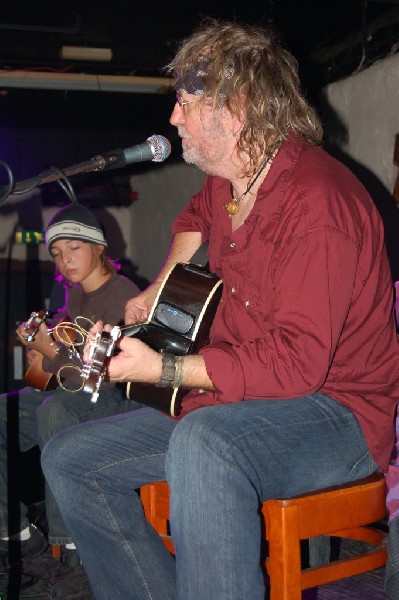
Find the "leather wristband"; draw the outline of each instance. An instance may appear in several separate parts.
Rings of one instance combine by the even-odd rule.
[[[175,379],[176,365],[176,359],[175,355],[167,352],[162,352],[162,370],[160,379],[157,385],[159,387],[172,387]]]

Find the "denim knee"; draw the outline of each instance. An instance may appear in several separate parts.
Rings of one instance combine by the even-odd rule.
[[[222,425],[218,407],[206,407],[194,411],[186,416],[177,424],[170,438],[166,460],[166,471],[168,480],[173,480],[185,478],[188,483],[192,475],[206,472],[210,476],[218,472],[223,474],[242,467],[252,473],[250,465],[240,445],[234,443],[235,432]]]
[[[217,415],[213,416],[214,412],[211,407],[206,407],[194,411],[185,416],[181,421],[179,421],[172,434],[169,442],[168,453],[171,456],[176,455],[176,457],[185,456],[189,448],[193,456],[203,448],[214,447],[212,441],[215,436],[219,438],[220,432],[216,433],[212,425],[217,422]]]
[[[66,409],[63,397],[51,396],[36,410],[36,418],[38,430],[38,435],[40,447],[42,448],[46,442],[58,432],[76,423],[76,420]]]

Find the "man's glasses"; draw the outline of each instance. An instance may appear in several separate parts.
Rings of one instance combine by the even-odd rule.
[[[184,101],[182,98],[181,94],[177,93],[176,94],[176,101],[180,108],[184,109],[184,107],[200,99],[199,97],[195,98],[191,100]]]

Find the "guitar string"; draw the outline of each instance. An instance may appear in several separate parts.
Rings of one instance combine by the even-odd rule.
[[[62,321],[57,324],[51,329],[48,330],[49,335],[55,332],[62,343],[68,347],[75,348],[81,346],[86,343],[87,338],[91,335],[89,331],[80,325],[79,326],[78,320],[83,320],[88,322],[91,327],[95,325],[90,319],[81,316],[77,316],[74,322]],[[80,336],[80,340],[72,339],[68,333],[68,331],[75,335]]]
[[[57,381],[59,385],[63,390],[71,393],[75,393],[81,391],[83,388],[85,384],[85,379],[83,376],[83,370],[79,367],[77,365],[71,364],[67,364],[62,367],[59,370],[56,374]],[[61,377],[61,372],[68,368],[74,370],[78,371],[82,379],[82,383],[80,387],[76,389],[68,388],[64,386]]]
[[[141,325],[147,324],[150,321],[146,320],[142,320],[144,321],[138,321],[135,323],[128,324],[121,326],[116,326],[121,332],[127,329]]]
[[[86,317],[78,315],[73,322],[61,321],[48,331],[49,335],[56,333],[61,343],[62,343],[82,362],[80,355],[75,349],[85,344],[89,338],[94,336],[90,332],[90,331],[79,325],[79,320],[88,322],[92,328],[95,323]],[[60,368],[56,374],[57,381],[59,385],[63,390],[71,393],[75,393],[81,391],[85,384],[87,378],[84,375],[83,369],[77,365],[72,363],[67,363]],[[61,375],[66,369],[71,369],[79,372],[82,382],[81,386],[75,389],[66,387],[62,382]],[[76,335],[80,336],[80,340],[72,339],[68,333],[68,331],[76,336]]]

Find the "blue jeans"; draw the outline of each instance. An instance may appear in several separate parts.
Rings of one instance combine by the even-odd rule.
[[[170,600],[203,600],[207,598],[221,600],[264,599],[265,588],[260,563],[261,532],[259,506],[264,499],[289,496],[363,477],[376,469],[357,421],[349,410],[335,401],[320,394],[292,400],[255,400],[198,409],[177,423],[153,409],[143,408],[131,413],[82,424],[59,433],[48,442],[42,453],[43,470],[55,495],[66,525],[76,544],[92,587],[96,600]],[[176,564],[152,528],[146,523],[136,489],[147,482],[161,480],[166,477],[171,487],[171,524],[176,553]]]
[[[20,501],[20,489],[18,479],[18,468],[17,457],[19,451],[25,452],[38,444],[35,412],[45,397],[44,392],[38,392],[28,387],[23,389],[0,395],[0,537],[5,537],[18,532],[29,524],[26,515],[26,508]]]
[[[19,501],[17,490],[12,489],[15,476],[13,469],[13,460],[18,451],[26,451],[37,445],[41,447],[58,431],[80,422],[132,410],[137,406],[134,402],[127,400],[123,388],[103,388],[97,403],[91,403],[89,394],[83,392],[71,393],[58,388],[51,392],[40,392],[28,387],[11,393],[0,395],[0,536],[3,537],[19,531],[28,525],[25,506]],[[46,512],[49,528],[49,539],[51,543],[64,544],[71,541],[51,491],[46,487]]]

